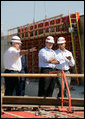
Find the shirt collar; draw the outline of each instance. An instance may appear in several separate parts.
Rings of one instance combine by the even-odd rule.
[[[66,49],[63,51],[59,48],[59,49],[61,52],[66,52]]]
[[[47,50],[51,50],[49,51],[53,50],[46,47],[44,48]]]

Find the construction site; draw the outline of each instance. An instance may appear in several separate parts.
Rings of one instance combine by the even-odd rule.
[[[18,27],[13,28],[8,30],[8,35],[5,37],[2,36],[1,43],[1,71],[1,75],[2,79],[1,82],[2,86],[1,99],[1,118],[84,118],[84,15],[80,17],[80,13],[76,11],[74,13],[70,13],[70,11],[69,10],[68,15],[64,16],[62,14],[49,18],[44,19],[39,21],[28,24]],[[54,37],[55,41],[55,43],[52,50],[56,50],[58,48],[57,41],[58,37],[63,36],[66,40],[66,49],[72,52],[75,62],[75,66],[70,68],[70,74],[65,75],[65,73],[61,71],[61,78],[64,78],[66,85],[68,96],[68,97],[64,99],[62,95],[60,99],[56,97],[57,93],[57,88],[55,85],[55,89],[52,97],[38,97],[38,81],[39,77],[57,77],[57,72],[56,72],[49,74],[40,74],[39,72],[38,61],[39,63],[38,54],[39,50],[45,46],[45,40],[49,35]],[[26,62],[29,73],[25,74],[17,74],[19,75],[13,74],[6,74],[2,72],[4,72],[3,59],[3,55],[5,51],[9,46],[9,40],[15,35],[16,35],[20,37],[23,45],[22,44],[21,49],[26,50],[36,46],[37,52],[33,52],[26,55]],[[24,77],[22,76],[29,78],[29,84],[26,85],[26,89],[25,96],[4,96],[4,89],[3,91],[4,84],[3,77],[7,77],[7,76],[11,77],[13,76]],[[68,87],[66,77],[71,77],[71,86],[72,84],[71,91]],[[10,110],[6,110],[6,107],[10,107]]]

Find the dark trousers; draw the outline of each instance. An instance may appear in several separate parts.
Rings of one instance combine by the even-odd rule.
[[[5,81],[5,96],[12,96],[15,89],[16,91],[16,95],[19,96],[19,91],[20,93],[19,88],[19,78],[17,77],[4,77]],[[9,70],[5,70],[4,73],[18,73],[18,71]]]
[[[39,80],[39,85],[38,96],[51,97],[52,97],[52,95],[55,85],[55,78],[53,77],[41,77]],[[41,73],[48,73],[52,71],[55,71],[55,69],[47,68],[41,68],[40,74]]]
[[[20,96],[24,96],[25,94],[25,90],[26,78],[24,77],[20,77],[20,82],[19,86],[20,92]]]

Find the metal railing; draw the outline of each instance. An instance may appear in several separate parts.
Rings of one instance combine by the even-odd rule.
[[[63,77],[66,85],[66,86],[68,94],[69,100],[69,111],[67,112],[71,113],[72,112],[71,109],[71,97],[70,92],[66,78],[67,77],[84,77],[84,74],[65,74],[64,71],[53,71],[54,72],[49,72],[49,74],[42,74],[36,73],[38,74],[34,73],[36,74],[30,74],[32,73],[28,74],[30,73],[24,74],[19,73],[21,74],[15,74],[5,73],[1,73],[1,77],[32,77],[30,78],[39,77],[61,77],[61,109],[59,106],[59,111],[67,111],[67,109],[63,107],[63,84],[62,86],[63,82]],[[2,98],[2,90],[1,93],[1,115],[2,113],[2,101],[3,103]],[[57,74],[57,73],[58,72],[62,73],[61,74]],[[55,73],[56,73],[56,74],[52,74]]]

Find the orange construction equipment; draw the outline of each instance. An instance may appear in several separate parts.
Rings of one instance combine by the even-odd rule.
[[[56,73],[60,72],[61,74],[61,107],[58,108],[59,111],[63,112],[67,112],[72,113],[71,108],[71,97],[70,92],[66,78],[64,71],[60,70],[62,71],[53,71],[49,73]],[[68,110],[64,107],[63,106],[63,79],[64,79],[67,90],[68,94],[69,102],[69,110]]]

